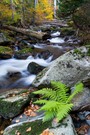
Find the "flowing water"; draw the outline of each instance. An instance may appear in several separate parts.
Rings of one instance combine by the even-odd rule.
[[[16,59],[14,56],[10,59],[4,60],[0,60],[0,93],[9,89],[20,88],[28,88],[32,83],[36,76],[35,74],[31,74],[29,70],[28,72],[28,65],[33,62],[34,62],[41,66],[46,67],[50,65],[54,59],[55,59],[67,51],[73,49],[73,47],[71,46],[64,45],[65,43],[65,39],[60,37],[60,32],[55,32],[57,33],[52,33],[51,36],[53,38],[46,40],[51,44],[47,45],[49,44],[39,43],[37,43],[33,45],[32,46],[37,49],[41,49],[43,52],[43,49],[47,51],[49,50],[51,54],[47,57],[45,58],[41,55],[44,53],[39,54],[38,52],[35,56],[35,57],[32,55],[29,56],[25,59]],[[3,121],[5,122],[0,122],[2,123],[0,127],[0,129],[1,131],[5,129],[10,123],[10,121]],[[31,47],[31,45],[28,41],[24,41],[27,45]],[[18,52],[18,46],[15,46],[15,51]],[[72,42],[73,44],[72,40],[69,39],[68,42]]]
[[[51,55],[47,60],[46,58],[46,60],[38,58],[39,57],[35,58],[31,56],[30,56],[25,60],[18,60],[13,58],[11,59],[5,60],[1,60],[0,63],[0,87],[5,89],[9,88],[13,88],[22,87],[28,86],[32,83],[36,76],[37,75],[31,74],[30,73],[27,69],[27,68],[29,64],[29,63],[34,62],[44,67],[47,67],[49,64],[50,66],[50,64],[52,57]],[[10,77],[17,75],[15,76],[17,76],[16,79],[17,77],[16,81],[12,82],[8,82],[10,81]],[[11,83],[13,84],[10,84]]]
[[[73,48],[73,47],[66,46],[66,47],[62,45],[65,43],[64,38],[61,38],[60,36],[60,32],[55,32],[57,33],[52,33],[51,36],[52,38],[47,40],[47,42],[51,43],[49,45],[45,44],[41,44],[37,43],[33,45],[36,48],[40,49],[44,49],[49,50],[50,48],[50,51],[53,50],[51,55],[49,55],[47,59],[45,59],[41,56],[40,58],[37,52],[36,58],[31,55],[25,59],[15,59],[13,55],[13,58],[5,60],[0,60],[0,91],[1,93],[3,89],[8,90],[6,89],[19,88],[24,88],[29,87],[32,83],[36,76],[35,74],[31,74],[28,70],[28,67],[29,63],[34,62],[41,66],[46,67],[50,65],[52,60],[53,60],[54,56],[54,54],[55,52],[57,56],[56,57],[60,56],[61,50],[63,50],[63,52],[69,49],[69,50]],[[29,44],[26,40],[25,43],[27,43],[28,46],[30,46],[30,42]],[[15,51],[18,51],[18,49],[16,46]],[[64,47],[64,51],[63,49]]]

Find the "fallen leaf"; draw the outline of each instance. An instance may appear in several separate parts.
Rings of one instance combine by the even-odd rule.
[[[50,132],[48,128],[47,129],[43,131],[40,135],[54,135],[54,133]]]
[[[19,118],[20,118],[21,120],[22,116],[21,114]]]
[[[15,135],[21,135],[21,133],[19,132]]]
[[[1,130],[0,133],[3,135],[3,132],[5,131]]]
[[[80,128],[76,129],[77,133],[80,134],[85,135],[88,131],[90,127],[89,125],[82,125]]]
[[[34,116],[38,115],[36,113],[32,111],[30,116],[34,117]]]
[[[17,123],[21,120],[17,119],[19,120],[16,120],[16,124]]]
[[[85,119],[90,120],[90,114],[85,117],[87,118]]]
[[[26,131],[26,132],[30,132],[31,131],[31,127],[29,127]]]
[[[17,129],[15,132],[15,135],[21,135],[21,134]]]
[[[36,111],[39,109],[39,106],[32,104],[32,102],[30,102],[30,104],[26,109],[25,107],[24,114],[27,116],[32,116],[33,117],[37,115]]]

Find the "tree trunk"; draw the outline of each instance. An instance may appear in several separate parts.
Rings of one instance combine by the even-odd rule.
[[[45,32],[39,32],[28,29],[20,28],[12,26],[4,25],[3,24],[2,28],[14,31],[21,33],[28,36],[34,37],[38,39],[43,40],[50,38],[50,34],[49,34]]]
[[[14,5],[13,0],[10,0],[10,2],[12,13],[12,20],[14,20],[14,15],[15,9]]]

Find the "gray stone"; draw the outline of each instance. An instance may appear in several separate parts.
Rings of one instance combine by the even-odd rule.
[[[27,90],[17,89],[19,90],[13,89],[15,90],[8,91],[1,94],[0,95],[0,115],[3,117],[7,119],[8,118],[12,118],[16,116],[22,112],[24,107],[26,103],[30,102],[30,96],[31,96],[29,91]]]
[[[51,129],[49,130],[55,134],[53,135],[77,135],[77,134],[74,127],[72,120],[70,116],[68,116],[68,117],[64,119],[62,123],[60,124],[61,125],[53,129]]]
[[[58,58],[54,61],[52,63],[49,67],[44,69],[43,71],[39,73],[33,83],[33,85],[37,87],[41,85],[45,85],[49,84],[51,80],[58,81],[60,81],[71,87],[72,86],[78,82],[83,81],[84,81],[90,78],[90,56],[88,56],[88,53],[89,49],[85,47],[80,47],[82,48],[75,49],[66,53]]]
[[[40,135],[43,131],[44,130],[48,128],[49,128],[50,131],[54,133],[54,135],[77,135],[76,131],[75,131],[71,117],[69,116],[64,120],[62,121],[64,122],[59,123],[61,124],[57,126],[59,127],[54,127],[53,129],[51,121],[49,122],[44,122],[43,124],[42,119],[42,115],[40,119],[40,117],[37,117],[37,119],[29,120],[30,121],[21,122],[17,124],[14,124],[8,127],[4,130],[4,134],[2,135],[14,135],[16,131],[20,132],[21,135],[26,135],[24,134],[31,135]],[[30,128],[31,126],[31,130],[30,132],[26,132],[27,129]]]
[[[73,98],[72,102],[74,105],[73,110],[76,111],[81,111],[90,110],[90,89],[86,88],[85,87],[82,93],[79,93]]]

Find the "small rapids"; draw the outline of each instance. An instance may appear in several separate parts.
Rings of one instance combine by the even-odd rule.
[[[11,88],[26,87],[30,85],[32,83],[36,76],[35,74],[31,74],[28,70],[27,68],[29,64],[29,63],[33,62],[37,63],[37,64],[42,66],[45,67],[49,66],[51,62],[52,56],[51,56],[47,59],[46,60],[36,57],[38,58],[35,58],[31,56],[30,56],[25,60],[18,60],[14,58],[6,60],[1,60],[0,63],[0,88],[3,89],[1,88],[7,89]],[[16,78],[14,82],[10,84],[10,80],[12,77],[13,76],[17,76],[17,80]],[[12,79],[11,82],[13,81]]]
[[[33,58],[33,55],[28,56],[26,59],[17,59],[13,57],[13,58],[5,60],[0,60],[0,92],[2,92],[2,90],[12,89],[19,88],[28,88],[32,83],[36,76],[35,74],[30,73],[30,71],[28,71],[28,65],[33,62],[43,67],[47,67],[48,66],[52,63],[51,61],[55,59],[67,51],[73,49],[73,47],[69,46],[66,45],[65,38],[60,37],[60,35],[61,33],[57,31],[51,34],[51,38],[46,40],[46,44],[44,43],[40,43],[36,42],[35,44],[31,44],[27,41],[25,40],[21,40],[29,47],[33,47],[40,50],[40,53],[42,50],[42,54],[38,54],[38,51]],[[16,44],[15,43],[15,50],[13,51],[18,52],[19,50],[19,46],[18,43],[16,47]],[[48,52],[51,54],[46,56],[48,57],[45,58],[42,56],[44,51],[44,55],[46,50],[46,55]],[[48,41],[49,43],[48,45],[47,43]]]

